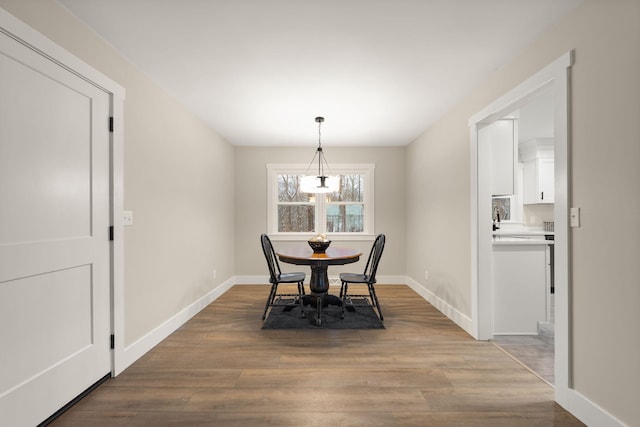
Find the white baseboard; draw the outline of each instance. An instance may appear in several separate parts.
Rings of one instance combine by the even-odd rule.
[[[219,285],[208,293],[188,306],[130,345],[119,351],[115,350],[114,376],[119,374],[180,327],[212,302],[223,294],[233,286],[236,279],[232,277]]]
[[[624,427],[625,424],[578,392],[573,389],[567,389],[563,396],[556,396],[557,402],[577,418],[588,426],[617,427]],[[451,320],[472,336],[472,319],[460,312],[429,290],[411,278],[407,277],[407,285],[429,302]]]
[[[451,320],[468,333],[473,336],[472,331],[473,330],[472,319],[458,310],[426,288],[410,277],[406,277],[406,284]]]
[[[623,427],[627,425],[578,392],[573,389],[567,389],[563,401],[557,400],[559,404],[576,417],[582,422],[589,426],[610,427]]]
[[[198,313],[204,308],[235,285],[247,285],[262,284],[269,287],[268,276],[260,275],[253,275],[251,276],[233,276],[205,295],[179,312],[139,339],[130,345],[121,350],[115,349],[114,364],[114,376],[119,374]],[[406,276],[379,276],[378,284],[404,284],[406,281]],[[335,277],[330,277],[331,286],[335,288],[339,286],[339,280],[337,276]]]
[[[263,284],[269,287],[268,276],[257,275],[259,276],[233,276],[205,295],[164,322],[156,328],[121,351],[116,350],[114,375],[119,374],[207,306],[235,285]],[[557,402],[587,425],[610,427],[625,427],[623,423],[575,390],[569,389],[563,397],[557,396]],[[378,284],[406,284],[418,294],[464,330],[471,335],[472,327],[472,320],[431,291],[408,276],[398,276],[390,275],[378,277]],[[337,287],[339,282],[337,277],[330,277],[331,286]]]

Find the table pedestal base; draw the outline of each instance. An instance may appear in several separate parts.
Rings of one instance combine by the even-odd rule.
[[[311,305],[316,307],[316,314],[313,321],[316,326],[321,326],[322,320],[322,308],[331,305],[341,306],[342,302],[340,298],[336,296],[325,293],[311,293],[313,294],[303,296],[303,306]]]
[[[307,265],[311,267],[310,288],[311,294],[304,297],[303,301],[305,305],[313,304],[316,308],[316,315],[314,319],[316,325],[320,326],[322,322],[322,307],[330,304],[335,305],[341,305],[342,301],[337,297],[328,294],[329,288],[329,281],[327,271],[329,265],[343,265],[353,263],[358,261],[361,255],[357,250],[344,248],[327,248],[326,253],[316,253],[312,252],[307,248],[299,247],[301,248],[292,248],[276,253],[281,261],[298,265]]]
[[[327,269],[328,271],[327,265],[321,262],[311,263],[311,271],[310,286],[312,302],[316,305],[315,325],[320,327],[322,320],[321,316],[322,312],[322,308],[325,304],[327,293],[329,289],[329,283]]]

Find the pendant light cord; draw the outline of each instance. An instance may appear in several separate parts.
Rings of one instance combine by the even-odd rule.
[[[331,172],[324,155],[323,149],[321,143],[321,125],[324,121],[324,117],[316,117],[315,120],[318,124],[318,146],[314,155],[305,173],[307,175],[317,156],[318,158],[318,174],[315,179],[311,180],[312,184],[315,181],[315,185],[306,192],[311,193],[327,193],[337,190],[332,190],[335,185],[334,179],[326,175],[325,169]],[[310,186],[307,176],[303,177],[303,178],[306,183],[304,188]]]
[[[323,149],[321,145],[321,125],[324,121],[324,117],[315,117],[315,120],[318,124],[318,147],[309,165],[305,174],[309,171],[317,156],[318,158],[318,177],[324,176],[324,173],[322,163],[324,162],[326,165],[326,160],[324,157]]]
[[[323,150],[321,144],[321,125],[324,120],[324,118],[320,117],[316,117],[316,119],[315,119],[318,123],[318,150],[317,148],[318,154],[318,176],[324,176],[324,174],[322,168]]]

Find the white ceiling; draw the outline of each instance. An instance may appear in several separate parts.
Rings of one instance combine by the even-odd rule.
[[[577,5],[580,0],[272,0],[61,0],[64,5],[161,86],[195,113],[232,144],[258,146],[317,145],[317,115],[327,118],[322,127],[322,143],[326,146],[396,146],[410,143],[482,80],[534,40],[536,36]]]

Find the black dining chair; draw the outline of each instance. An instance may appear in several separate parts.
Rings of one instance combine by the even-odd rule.
[[[269,280],[272,285],[265,307],[262,320],[266,319],[269,307],[279,306],[290,307],[295,307],[296,303],[300,305],[301,312],[301,316],[305,317],[303,306],[303,296],[305,295],[304,282],[306,276],[305,272],[282,273],[271,241],[267,234],[261,234],[261,244],[263,252],[267,262],[270,276]],[[297,283],[297,293],[278,293],[278,285],[281,283]]]
[[[376,274],[378,267],[384,248],[386,239],[384,234],[378,234],[372,246],[363,274],[347,273],[341,273],[339,276],[342,283],[340,293],[340,297],[342,301],[342,318],[344,318],[347,303],[350,307],[367,306],[370,304],[373,308],[377,309],[380,320],[384,320],[375,290]],[[349,294],[349,284],[366,284],[368,288],[368,294]],[[354,298],[363,302],[354,302]]]

